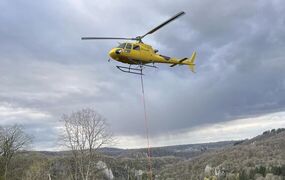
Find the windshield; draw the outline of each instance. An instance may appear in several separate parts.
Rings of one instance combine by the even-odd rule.
[[[127,43],[123,43],[121,44],[116,48],[120,48],[124,49],[126,44]]]
[[[132,44],[128,43],[126,46],[126,49],[131,49],[132,48]]]

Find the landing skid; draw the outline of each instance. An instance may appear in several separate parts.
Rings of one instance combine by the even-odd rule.
[[[119,70],[123,72],[128,73],[139,75],[144,75],[143,73],[143,69],[146,67],[158,68],[157,66],[144,64],[145,65],[139,64],[141,65],[137,65],[139,66],[135,68],[131,67],[131,64],[129,67],[123,66],[116,66]]]
[[[142,70],[142,67],[136,68],[127,67],[123,66],[115,66],[121,71],[127,73],[135,74],[140,75],[144,75],[142,72],[143,68]]]

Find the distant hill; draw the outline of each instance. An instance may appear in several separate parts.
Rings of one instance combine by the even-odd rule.
[[[191,158],[199,155],[205,152],[221,149],[233,146],[234,144],[240,142],[238,141],[223,141],[221,142],[213,142],[209,143],[193,144],[177,145],[171,146],[157,147],[151,148],[151,151],[152,157],[160,157],[171,156],[183,158]],[[128,157],[130,158],[140,156],[146,153],[147,149],[143,148],[139,149],[128,149],[108,148],[101,148],[100,152],[106,155],[114,157]]]
[[[206,152],[191,160],[183,161],[177,163],[164,168],[160,173],[160,179],[172,179],[187,180],[191,179],[195,180],[204,179],[242,179],[246,180],[253,179],[276,179],[285,180],[285,129],[272,129],[274,130],[264,132],[263,134],[248,140],[236,142],[234,146],[220,150]]]
[[[151,148],[151,151],[152,157],[162,157],[171,156],[179,158],[179,157],[185,159],[192,158],[206,152],[222,149],[233,146],[235,144],[241,142],[239,141],[223,141],[219,142],[213,142],[207,143],[193,144],[177,145],[169,146],[157,147]],[[145,148],[133,149],[125,149],[115,148],[106,147],[99,149],[99,152],[107,156],[110,156],[116,158],[131,158],[142,157],[146,156],[147,149]],[[71,152],[69,151],[36,151],[36,153],[42,154],[49,157],[53,157],[69,156]],[[30,151],[26,151],[28,152],[22,152],[28,154],[32,152]]]

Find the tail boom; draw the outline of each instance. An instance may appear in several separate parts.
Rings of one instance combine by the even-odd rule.
[[[193,52],[192,56],[189,58],[185,58],[178,60],[175,64],[174,62],[171,66],[170,64],[170,67],[173,67],[179,64],[180,65],[188,65],[188,66],[193,73],[195,73],[195,66],[196,52]]]

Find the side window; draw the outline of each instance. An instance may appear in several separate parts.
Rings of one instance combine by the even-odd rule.
[[[140,50],[140,46],[138,45],[133,45],[133,50],[138,50],[139,51]]]
[[[128,43],[127,43],[125,48],[125,52],[128,53],[130,53],[132,48],[132,44]]]

